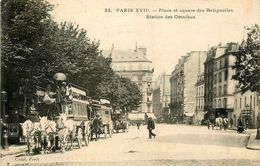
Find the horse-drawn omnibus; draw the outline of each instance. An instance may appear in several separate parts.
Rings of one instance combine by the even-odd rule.
[[[124,132],[128,132],[128,124],[127,115],[124,113],[123,113],[121,109],[117,110],[114,110],[112,116],[113,124],[113,128],[118,134],[119,130],[122,130]]]
[[[78,86],[72,84],[68,85],[63,83],[64,87],[59,87],[60,93],[56,92],[52,92],[47,89],[42,89],[37,91],[37,95],[42,106],[36,106],[33,111],[40,113],[40,115],[36,114],[33,118],[28,118],[24,123],[20,124],[23,129],[23,136],[26,138],[29,152],[35,151],[39,151],[54,150],[61,149],[61,151],[65,151],[67,149],[73,149],[75,141],[77,143],[79,148],[81,147],[83,142],[88,146],[90,135],[90,120],[91,110],[89,100],[84,89]],[[66,90],[63,92],[60,90]]]
[[[70,84],[68,89],[66,90],[70,92],[65,93],[70,97],[67,97],[67,101],[62,104],[61,105],[61,112],[66,115],[66,117],[67,121],[71,120],[76,128],[74,128],[74,134],[72,138],[73,140],[67,140],[72,142],[76,140],[78,142],[78,146],[80,147],[82,146],[82,142],[84,142],[86,146],[87,146],[90,140],[90,124],[91,112],[90,103],[85,90],[82,88],[73,84]],[[56,121],[60,118],[58,115]]]
[[[92,100],[92,109],[93,113],[92,115],[93,119],[97,114],[100,117],[101,123],[99,134],[104,134],[104,137],[107,138],[108,136],[112,137],[113,125],[111,116],[112,112],[112,108],[110,102],[110,101],[103,99],[99,99],[101,100]]]

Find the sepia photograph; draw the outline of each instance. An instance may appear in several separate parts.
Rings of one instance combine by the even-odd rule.
[[[60,166],[67,165],[98,166],[260,166],[260,160],[260,0],[100,0],[0,0],[1,6],[1,47],[0,126],[0,166]]]

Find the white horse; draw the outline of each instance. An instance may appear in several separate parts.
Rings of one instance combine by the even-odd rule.
[[[77,128],[77,133],[76,133],[78,141],[79,147],[80,148],[82,144],[82,142],[85,142],[85,145],[88,146],[90,140],[91,134],[90,121],[82,121],[78,127]]]
[[[76,130],[76,126],[74,121],[70,119],[67,119],[67,118],[66,114],[62,113],[61,113],[57,122],[58,131],[57,133],[60,141],[61,149],[62,153],[65,149],[71,149],[73,147],[73,143],[74,137]]]
[[[49,150],[53,149],[54,145],[55,136],[56,130],[56,123],[53,121],[48,120],[47,117],[40,117],[40,121],[41,137],[41,145],[44,150],[45,153],[47,149],[48,146],[48,150]]]
[[[224,118],[223,121],[223,127],[225,131],[228,127],[229,122],[228,118]]]
[[[223,121],[222,117],[219,117],[215,119],[215,123],[218,128],[219,126],[219,130],[221,130],[223,127]]]
[[[27,119],[24,123],[20,123],[21,127],[22,127],[22,131],[23,137],[25,137],[27,143],[28,151],[29,154],[32,154],[33,148],[33,144],[34,146],[34,150],[38,149],[40,146],[40,123],[37,122],[33,123],[32,121],[28,120]]]

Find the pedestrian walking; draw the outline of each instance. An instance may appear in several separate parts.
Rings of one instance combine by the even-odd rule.
[[[139,122],[138,120],[137,125],[138,131],[140,127],[140,120]]]
[[[156,134],[153,133],[152,130],[155,129],[155,124],[152,118],[150,117],[149,116],[147,124],[147,128],[149,132],[149,139],[153,138],[152,137],[153,135],[155,139]]]

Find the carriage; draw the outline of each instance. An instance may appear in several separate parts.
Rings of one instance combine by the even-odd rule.
[[[119,130],[122,130],[124,132],[128,132],[128,125],[127,116],[121,111],[123,110],[114,110],[113,113],[112,117],[113,123],[113,128],[118,134]]]
[[[65,138],[65,145],[69,145],[69,143],[71,143],[69,147],[66,148],[71,148],[70,146],[74,147],[74,143],[75,141],[80,149],[82,145],[88,146],[90,139],[90,119],[91,111],[90,104],[85,91],[84,89],[78,86],[71,84],[69,88],[67,90],[70,92],[65,94],[67,94],[67,101],[66,101],[61,104],[61,112],[63,113],[58,116],[56,116],[56,123],[59,124],[59,119],[61,123],[63,119],[64,120],[64,124],[66,125],[66,121],[70,126],[70,122],[72,127],[70,135]],[[57,133],[56,136],[56,147],[59,139],[60,139]],[[66,126],[61,126],[57,125],[57,128],[63,129]]]
[[[101,100],[92,100],[92,109],[93,113],[92,116],[93,118],[97,116],[97,114],[99,118],[100,116],[100,124],[101,122],[100,128],[98,132],[99,138],[100,136],[100,134],[104,136],[104,138],[111,137],[112,137],[113,125],[111,116],[112,112],[112,108],[110,102],[110,101],[103,99],[99,99]],[[91,135],[95,134],[93,133],[93,131]]]
[[[26,138],[29,152],[35,151],[35,149],[40,149],[40,151],[55,150],[59,149],[63,152],[66,150],[75,148],[75,142],[80,149],[83,145],[88,146],[90,139],[90,119],[91,111],[89,99],[87,97],[86,93],[83,88],[71,84],[71,85],[65,87],[66,92],[62,96],[61,94],[59,102],[56,97],[55,104],[51,95],[50,97],[46,92],[37,91],[37,93],[42,95],[42,99],[45,103],[54,104],[56,105],[59,114],[55,114],[51,113],[51,118],[47,117],[48,116],[39,117],[37,121],[33,122],[28,119],[25,123],[21,124],[23,129],[23,136]]]

